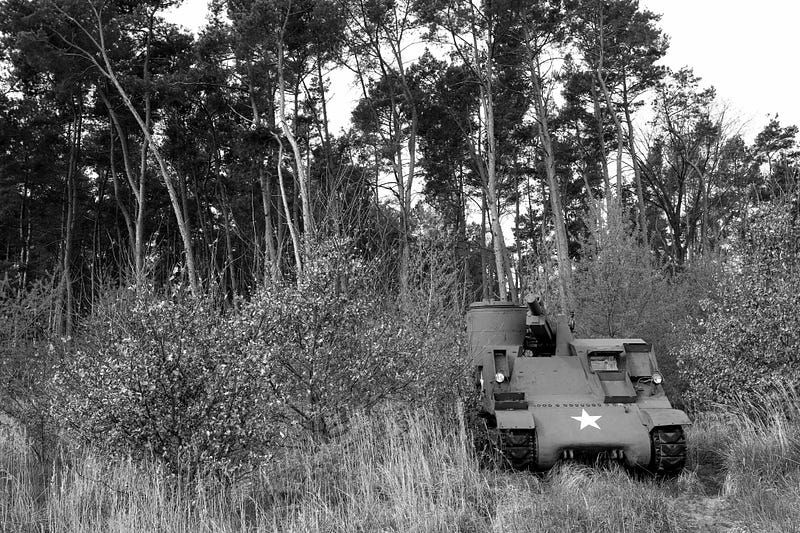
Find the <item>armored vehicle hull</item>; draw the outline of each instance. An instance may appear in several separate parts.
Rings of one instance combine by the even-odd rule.
[[[468,329],[476,386],[480,391],[480,414],[485,420],[505,461],[515,468],[550,469],[558,460],[607,458],[662,474],[672,474],[682,471],[687,451],[682,427],[691,422],[683,411],[673,409],[664,392],[652,346],[641,339],[575,339],[564,316],[553,322],[544,316],[538,299],[530,298],[527,307],[497,302],[481,302],[472,305],[468,314]]]

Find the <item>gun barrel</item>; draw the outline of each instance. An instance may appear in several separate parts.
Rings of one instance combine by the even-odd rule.
[[[526,302],[529,308],[532,315],[537,316],[545,316],[544,307],[540,298],[538,295],[528,295],[526,298]]]

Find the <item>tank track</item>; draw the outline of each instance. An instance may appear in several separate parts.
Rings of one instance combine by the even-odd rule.
[[[679,474],[683,470],[686,459],[686,442],[684,432],[681,426],[666,426],[654,428],[651,432],[652,455],[651,466],[651,470],[654,474],[664,476],[674,476]]]
[[[515,469],[522,470],[534,469],[536,465],[538,452],[536,434],[534,429],[527,430],[519,429],[514,430],[499,430],[499,446],[500,452],[505,463]]]

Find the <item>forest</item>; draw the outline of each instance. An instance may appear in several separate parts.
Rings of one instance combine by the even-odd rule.
[[[0,529],[71,531],[357,531],[685,531],[734,506],[733,523],[761,530],[784,530],[800,518],[800,398],[800,207],[798,126],[781,123],[777,108],[762,129],[748,136],[743,119],[689,66],[674,71],[662,65],[670,43],[656,14],[629,0],[210,0],[207,23],[194,34],[166,17],[179,0],[1,0],[0,10]],[[463,319],[470,303],[483,300],[522,302],[526,294],[541,295],[549,312],[574,316],[577,334],[587,337],[641,337],[656,346],[670,399],[696,419],[686,472],[670,484],[641,482],[615,470],[592,474],[567,466],[548,478],[523,478],[482,468],[463,417],[472,399]],[[344,72],[358,92],[351,111],[332,103]],[[608,494],[610,510],[577,496],[581,491]],[[539,503],[502,496],[512,488]],[[382,451],[366,455],[358,440]],[[419,485],[401,483],[411,471]]]

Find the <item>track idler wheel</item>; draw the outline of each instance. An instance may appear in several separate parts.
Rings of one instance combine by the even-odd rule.
[[[514,469],[525,470],[535,468],[537,459],[537,447],[536,434],[534,429],[528,430],[499,430],[499,448],[504,461]]]
[[[665,426],[654,428],[651,432],[652,455],[651,466],[651,471],[657,475],[670,476],[678,475],[683,469],[686,461],[686,443],[684,431],[681,426]]]

